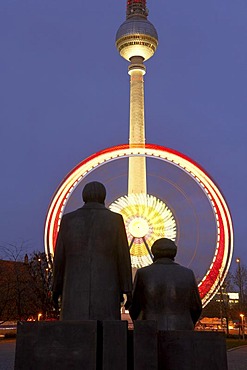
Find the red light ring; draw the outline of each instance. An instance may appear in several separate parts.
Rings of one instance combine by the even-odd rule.
[[[144,148],[138,145],[130,148],[128,144],[125,144],[105,149],[92,155],[81,162],[67,175],[57,190],[51,202],[47,215],[45,227],[45,244],[46,252],[53,254],[60,222],[64,207],[70,195],[76,187],[81,179],[97,167],[109,161],[126,156],[135,155],[144,155],[167,161],[179,167],[194,178],[205,190],[205,194],[213,205],[218,219],[218,225],[219,237],[213,261],[207,273],[199,285],[199,289],[201,297],[205,305],[214,295],[223,281],[229,268],[232,255],[233,232],[232,223],[229,210],[224,199],[217,186],[203,168],[194,161],[185,155],[174,150],[157,145],[150,144],[146,144]],[[187,168],[191,166],[193,170],[198,172],[197,176]],[[172,160],[168,159],[166,154],[174,156]],[[200,172],[202,172],[202,179],[198,177]],[[184,161],[184,167],[180,164]],[[93,166],[89,166],[93,161]],[[89,168],[83,172],[86,167]],[[160,152],[160,155],[155,152]],[[72,185],[68,186],[69,182]]]

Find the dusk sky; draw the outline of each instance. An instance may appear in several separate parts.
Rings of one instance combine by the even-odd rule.
[[[53,194],[65,176],[81,161],[101,149],[128,142],[129,88],[128,63],[120,57],[115,46],[115,35],[118,28],[125,19],[125,0],[86,1],[82,0],[0,0],[0,129],[1,150],[0,163],[1,174],[0,189],[0,246],[23,244],[26,253],[44,249],[43,235],[46,213]],[[156,28],[159,36],[158,52],[146,63],[147,73],[145,77],[146,141],[174,149],[188,156],[201,165],[217,183],[227,202],[232,215],[234,227],[234,248],[233,267],[237,256],[247,265],[246,241],[247,177],[247,41],[247,0],[187,0],[168,0],[164,1],[148,0],[149,18]],[[5,256],[0,252],[0,258]]]

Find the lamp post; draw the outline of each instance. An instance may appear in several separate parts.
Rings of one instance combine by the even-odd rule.
[[[245,335],[244,320],[244,314],[240,314],[241,319],[241,323],[242,337],[243,341],[245,339]]]
[[[238,265],[237,273],[238,277],[238,281],[239,289],[239,308],[240,312],[242,311],[243,299],[242,279],[241,266],[240,258],[238,258],[237,257],[236,262]]]

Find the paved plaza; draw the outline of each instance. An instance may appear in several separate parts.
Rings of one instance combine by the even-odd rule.
[[[4,340],[0,339],[0,370],[13,370],[14,368],[15,346],[16,342],[16,340],[14,339],[8,340]]]
[[[227,352],[228,364],[228,370],[246,370],[247,368],[247,346],[242,346],[230,350]]]
[[[0,340],[0,370],[14,370],[14,366],[15,346],[16,342],[13,338],[12,340]],[[227,353],[228,363],[228,370],[247,370],[247,346],[242,346],[237,348],[229,350]]]

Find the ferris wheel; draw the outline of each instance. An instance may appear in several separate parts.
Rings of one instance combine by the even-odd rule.
[[[154,241],[164,236],[175,241],[178,246],[176,261],[194,270],[198,283],[200,295],[204,306],[211,300],[222,284],[229,269],[233,250],[233,228],[230,213],[225,200],[218,187],[209,175],[193,160],[177,151],[161,146],[146,143],[145,135],[144,80],[146,69],[144,62],[153,56],[158,46],[158,34],[152,23],[147,19],[148,13],[145,0],[128,1],[126,9],[126,19],[120,26],[116,35],[116,46],[121,56],[129,62],[128,71],[130,78],[130,105],[129,144],[115,146],[96,153],[79,163],[65,178],[57,190],[49,206],[45,226],[45,245],[46,253],[53,256],[58,232],[62,216],[64,213],[79,207],[81,203],[81,190],[85,183],[94,180],[101,181],[106,185],[108,194],[107,205],[110,209],[121,214],[124,220],[129,242],[132,267],[139,268],[152,263],[151,247]]]
[[[133,267],[141,267],[149,264],[153,261],[150,249],[153,242],[160,237],[167,237],[175,241],[178,246],[178,252],[177,261],[192,268],[195,272],[198,282],[199,290],[204,307],[216,293],[224,280],[230,265],[233,249],[233,228],[230,213],[225,200],[218,187],[209,175],[195,162],[188,157],[176,151],[161,146],[150,144],[133,148],[126,144],[108,148],[92,155],[81,162],[67,175],[58,188],[50,204],[45,225],[45,245],[46,253],[53,256],[57,236],[62,215],[74,208],[80,206],[81,188],[85,183],[94,179],[102,180],[106,185],[108,196],[107,205],[113,210],[123,214],[130,246],[130,251]],[[143,196],[142,194],[128,195],[124,189],[126,175],[124,162],[130,158],[143,158],[152,162],[150,167],[156,167],[156,173],[151,170],[148,179],[150,192]],[[200,270],[196,271],[197,265],[201,265]]]

